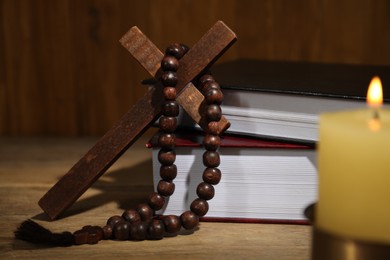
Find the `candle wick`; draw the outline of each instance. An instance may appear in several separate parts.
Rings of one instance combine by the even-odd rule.
[[[378,109],[374,109],[373,112],[373,119],[378,120],[379,120],[379,114]]]

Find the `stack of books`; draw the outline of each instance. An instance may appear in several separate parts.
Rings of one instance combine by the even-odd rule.
[[[386,91],[390,83],[390,66],[372,66],[260,61],[256,60],[238,60],[214,66],[212,72],[214,77],[220,84],[224,94],[223,113],[232,124],[224,135],[220,150],[221,158],[220,170],[223,174],[221,182],[215,186],[215,197],[209,202],[210,210],[203,220],[240,222],[307,223],[302,211],[316,200],[317,179],[315,147],[317,140],[317,125],[319,114],[324,112],[365,107],[366,92],[371,78],[376,75],[380,76],[384,89],[384,99],[388,106],[390,99],[390,91]],[[176,185],[175,193],[169,199],[165,207],[159,213],[164,215],[177,214],[189,209],[191,203],[196,197],[196,186],[201,182],[204,168],[202,161],[202,135],[198,127],[183,111],[178,122],[182,130],[177,139],[176,160],[178,175],[174,181]],[[157,158],[158,150],[152,139],[150,146],[153,151],[153,168],[155,185],[160,180],[159,171],[160,166]]]
[[[276,142],[254,138],[250,138],[238,136],[224,135],[219,151],[221,162],[219,168],[222,174],[221,182],[215,186],[215,197],[209,201],[209,211],[203,220],[238,222],[259,222],[306,223],[303,214],[303,209],[308,205],[314,202],[316,195],[315,185],[317,180],[316,173],[314,147],[298,144]],[[202,156],[205,151],[201,144],[203,136],[198,132],[187,132],[176,133],[176,162],[178,173],[175,181],[175,193],[170,197],[165,206],[159,213],[165,215],[173,214],[178,215],[189,209],[192,201],[197,198],[196,189],[198,184],[202,182],[202,175],[205,168],[202,162]],[[152,150],[153,172],[155,186],[161,178],[159,174],[160,164],[157,157],[159,149],[156,145],[157,133],[150,143]]]

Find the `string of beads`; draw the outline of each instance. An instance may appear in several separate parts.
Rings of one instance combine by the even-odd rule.
[[[203,180],[198,186],[196,192],[198,196],[191,204],[189,209],[179,216],[173,215],[168,215],[161,218],[155,215],[155,212],[163,208],[167,198],[174,193],[175,185],[173,181],[177,175],[175,144],[176,138],[174,133],[177,127],[177,117],[179,113],[179,107],[176,101],[176,86],[178,79],[176,72],[179,67],[179,61],[189,49],[184,44],[171,44],[166,50],[165,55],[161,63],[162,74],[161,81],[163,88],[164,102],[162,108],[162,115],[159,121],[160,134],[158,138],[158,144],[160,148],[158,155],[158,159],[161,165],[160,174],[161,179],[158,183],[156,191],[150,194],[147,203],[141,203],[136,208],[125,210],[121,216],[117,215],[110,217],[104,227],[94,226],[86,226],[73,233],[75,244],[93,244],[102,239],[129,240],[143,240],[147,239],[156,240],[162,239],[165,234],[176,234],[183,228],[191,231],[198,226],[199,218],[205,216],[209,209],[208,200],[212,199],[215,193],[214,186],[220,182],[222,172],[217,168],[220,163],[220,157],[218,151],[221,141],[218,131],[218,122],[221,118],[222,112],[220,107],[223,97],[220,87],[211,75],[205,74],[198,79],[198,87],[205,97],[204,115],[209,125],[203,140],[205,151],[202,158],[205,169],[202,176]]]

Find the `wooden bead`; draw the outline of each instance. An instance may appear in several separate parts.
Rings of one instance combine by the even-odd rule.
[[[125,220],[120,216],[116,215],[111,217],[107,220],[107,225],[108,225],[112,227],[114,227],[114,226],[117,222]]]
[[[218,152],[214,151],[207,151],[203,153],[203,164],[207,167],[218,167],[220,164],[220,157]]]
[[[161,67],[163,71],[177,71],[177,70],[179,67],[179,62],[177,58],[173,56],[167,55],[162,59],[161,63]]]
[[[204,94],[211,90],[212,89],[220,90],[220,86],[217,82],[213,81],[211,82],[207,82],[201,90],[202,93]]]
[[[176,57],[178,59],[179,59],[185,54],[185,50],[181,45],[177,43],[173,43],[166,49],[165,54],[168,55]]]
[[[170,165],[161,165],[160,170],[160,176],[163,180],[167,181],[171,181],[176,178],[177,174],[177,166],[174,164]]]
[[[171,133],[161,133],[158,138],[158,143],[159,147],[160,147],[164,149],[171,149],[175,148],[175,144],[176,140],[175,135]]]
[[[88,242],[88,231],[84,230],[78,230],[73,233],[75,244],[78,245],[87,244]]]
[[[209,89],[204,93],[205,99],[207,104],[214,104],[221,105],[221,104],[223,100],[223,95],[222,91],[218,89],[215,89],[211,88],[213,89]]]
[[[214,185],[218,184],[220,182],[221,178],[221,172],[218,168],[212,167],[214,168],[206,168],[203,173],[203,175],[202,177],[204,182]]]
[[[199,80],[199,88],[202,93],[204,88],[209,82],[213,82],[215,81],[213,76],[209,74],[204,74],[206,75],[201,76]]]
[[[131,224],[141,222],[141,217],[137,210],[133,209],[128,209],[123,212],[122,217],[123,219]]]
[[[199,198],[206,200],[209,200],[213,198],[215,194],[215,190],[213,186],[214,185],[212,185],[208,183],[203,182],[198,185],[196,192]]]
[[[109,225],[107,225],[102,228],[103,230],[103,238],[106,239],[111,239],[112,237],[113,232],[113,228]]]
[[[177,95],[177,92],[175,87],[167,86],[163,88],[163,94],[165,99],[168,100],[175,100]]]
[[[93,239],[94,241],[95,239],[97,240],[96,243],[104,238],[104,233],[102,228],[98,226],[92,226],[89,230],[89,240]]]
[[[149,195],[148,203],[151,208],[155,210],[159,210],[164,206],[165,202],[165,198],[158,193],[156,192],[154,192]]]
[[[184,228],[188,230],[192,230],[193,229],[197,226],[199,222],[199,218],[196,214],[191,211],[187,211],[183,213],[182,213],[180,217],[181,222],[183,227]]]
[[[184,52],[185,55],[189,50],[190,48],[186,45],[182,43],[180,43],[180,45],[182,48]]]
[[[101,240],[102,240],[104,236],[103,230],[104,229],[98,226],[91,226],[93,227],[89,229],[89,233],[95,233],[98,239]]]
[[[209,134],[217,135],[218,134],[220,130],[219,123],[216,121],[212,121],[208,123],[206,132]]]
[[[213,104],[211,104],[206,107],[206,117],[208,121],[219,121],[221,119],[222,115],[222,111],[219,105]]]
[[[216,151],[219,147],[221,143],[221,140],[219,136],[217,135],[206,135],[203,139],[203,144],[206,150],[212,151]]]
[[[142,203],[138,205],[136,209],[140,216],[142,221],[148,221],[152,219],[154,214],[154,210],[147,204],[146,203]]]
[[[139,222],[141,223],[137,223],[130,225],[130,239],[139,241],[144,240],[147,238],[147,231],[148,227],[147,223],[143,222]]]
[[[157,190],[160,195],[165,196],[171,196],[174,192],[175,188],[175,184],[172,182],[166,181],[161,179],[157,185]]]
[[[86,244],[97,244],[98,242],[99,241],[103,239],[104,234],[103,233],[103,229],[100,227],[87,225],[89,226],[84,226],[82,229],[75,232],[73,234],[75,240],[75,244],[77,245]]]
[[[171,165],[175,162],[176,156],[176,154],[175,150],[171,150],[161,149],[158,154],[158,159],[161,164],[166,165]]]
[[[181,221],[179,217],[174,215],[167,215],[169,216],[164,216],[163,221],[165,227],[165,231],[168,233],[173,234],[179,232],[181,228]]]
[[[179,106],[176,101],[170,100],[169,101],[165,101],[163,105],[162,106],[162,113],[164,116],[171,117],[175,117],[179,115]]]
[[[162,239],[164,235],[165,229],[163,222],[160,220],[155,219],[149,224],[148,229],[148,234],[150,239],[153,240],[158,240]]]
[[[207,201],[203,199],[197,198],[199,199],[195,199],[191,204],[190,208],[192,212],[193,212],[200,217],[205,216],[209,209],[209,205]]]
[[[177,126],[177,118],[175,117],[162,116],[159,120],[159,127],[161,131],[172,133],[176,130]]]
[[[161,77],[161,81],[163,86],[176,86],[178,81],[178,78],[176,72],[172,71],[166,71],[162,73]]]
[[[113,229],[113,237],[118,240],[128,240],[130,236],[130,223],[126,221],[121,221],[117,223],[116,223]]]

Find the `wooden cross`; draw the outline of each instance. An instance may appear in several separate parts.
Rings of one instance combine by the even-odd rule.
[[[105,172],[159,117],[161,113],[161,107],[164,101],[161,84],[157,83],[154,87],[150,88],[144,96],[86,153],[39,201],[39,205],[51,219],[55,219],[69,207]],[[178,80],[177,87],[177,101],[186,111],[202,128],[207,130],[207,124],[202,120],[204,116],[200,113],[204,97],[191,82],[202,72],[208,69],[236,40],[235,34],[223,22],[219,21],[180,59],[180,67],[177,72]],[[161,73],[160,64],[164,54],[136,27],[132,27],[122,38],[120,42],[151,75],[158,78]],[[219,122],[218,128],[221,133],[229,127],[229,122],[223,117]]]

